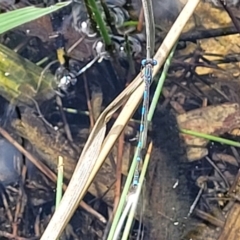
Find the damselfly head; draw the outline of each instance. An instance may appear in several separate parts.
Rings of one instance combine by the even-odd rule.
[[[157,65],[157,61],[154,59],[143,59],[141,63],[143,68],[144,67],[147,65],[151,65],[153,66]]]

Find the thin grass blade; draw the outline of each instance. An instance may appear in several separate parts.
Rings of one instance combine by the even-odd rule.
[[[56,3],[58,4],[49,7],[43,8],[37,8],[33,6],[23,8],[0,14],[0,34],[4,33],[21,25],[37,19],[60,9],[70,4],[72,2],[70,1],[62,3]]]

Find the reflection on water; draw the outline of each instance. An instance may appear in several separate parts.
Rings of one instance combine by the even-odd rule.
[[[19,170],[20,170],[18,165],[21,165],[22,157],[21,153],[10,143],[6,140],[1,138],[0,141],[0,180],[1,184],[6,185],[16,182],[19,179],[20,175]]]

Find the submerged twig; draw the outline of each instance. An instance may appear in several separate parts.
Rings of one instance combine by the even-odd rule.
[[[137,24],[136,28],[137,26],[137,31],[140,32],[141,32],[143,27],[143,23],[144,17],[143,8],[141,8],[141,9],[138,20]],[[126,23],[124,23],[124,26],[126,26]]]
[[[89,90],[88,85],[87,79],[85,74],[83,74],[84,86],[86,96],[87,100],[87,104],[89,113],[90,127],[90,129],[92,129],[94,125],[94,121],[95,122],[93,110],[90,98]]]
[[[63,179],[63,175],[64,177],[63,172],[64,168],[63,167],[64,165],[62,156],[59,156],[58,161],[58,169],[57,182],[56,199],[55,205],[56,209],[57,209],[60,203],[62,196],[62,191]]]
[[[60,113],[63,121],[64,126],[64,130],[68,140],[72,143],[73,142],[73,138],[71,132],[70,127],[67,120],[65,113],[63,109],[62,101],[60,97],[60,96],[57,95],[56,98],[56,102],[59,108]]]
[[[240,32],[240,27],[239,23],[237,19],[234,15],[231,9],[226,5],[225,1],[221,0],[219,0],[220,3],[225,10],[227,12],[233,23],[239,34]]]

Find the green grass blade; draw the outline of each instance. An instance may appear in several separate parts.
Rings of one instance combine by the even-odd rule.
[[[21,25],[37,19],[43,16],[58,10],[70,4],[72,2],[70,1],[62,3],[56,3],[58,4],[49,7],[43,8],[37,8],[33,6],[23,8],[0,14],[0,34],[4,33],[8,31]]]
[[[127,240],[129,236],[130,232],[130,231],[135,214],[137,207],[139,197],[142,190],[142,185],[143,187],[145,177],[149,162],[150,158],[151,151],[152,151],[153,144],[152,141],[149,145],[147,153],[144,160],[143,165],[141,172],[141,174],[139,180],[139,184],[135,194],[135,200],[133,203],[129,213],[125,228],[123,234],[122,239],[120,240]]]
[[[106,27],[105,23],[102,18],[101,14],[98,8],[95,0],[88,0],[89,5],[94,15],[95,20],[99,28],[99,31],[102,36],[103,39],[105,44],[108,46],[112,45],[111,44],[111,39],[108,33],[108,31]]]
[[[180,129],[180,132],[197,137],[206,139],[212,141],[236,147],[240,147],[240,143],[232,140],[230,140],[223,138],[207,134],[197,132],[190,130],[184,129]]]

